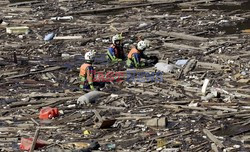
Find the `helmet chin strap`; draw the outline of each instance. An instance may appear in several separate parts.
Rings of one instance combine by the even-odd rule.
[[[141,52],[142,52],[146,49],[141,50],[137,48],[137,47],[136,45],[136,49],[140,51]]]
[[[119,46],[121,42],[120,40],[116,40],[114,43],[114,45]]]
[[[92,64],[94,61],[92,60],[85,60],[86,63]]]

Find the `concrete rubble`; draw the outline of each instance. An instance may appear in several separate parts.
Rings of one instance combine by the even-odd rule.
[[[250,2],[246,0],[113,0],[106,1],[102,0],[41,0],[37,1],[21,0],[0,0],[0,93],[0,151],[18,151],[22,150],[37,151],[158,151],[166,152],[189,151],[250,151],[250,130],[250,70]],[[151,42],[151,48],[145,52],[151,55],[157,56],[159,60],[156,67],[153,66],[134,70],[134,75],[124,67],[124,63],[111,64],[106,61],[105,54],[107,49],[111,43],[111,36],[121,32],[124,38],[126,55],[139,38],[145,38]],[[87,50],[97,49],[97,57],[94,65],[97,71],[112,75],[112,72],[119,72],[121,77],[114,77],[114,82],[107,82],[99,92],[79,89],[79,68],[84,61],[83,55]],[[50,112],[46,120],[39,119],[39,111],[45,107],[57,108],[59,114],[54,118]],[[158,76],[142,76],[141,73],[158,73]]]

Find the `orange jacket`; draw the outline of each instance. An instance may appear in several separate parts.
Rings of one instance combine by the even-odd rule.
[[[86,69],[90,66],[92,65],[90,64],[85,63],[81,65],[80,70],[80,76],[85,76],[86,74]]]
[[[137,53],[140,54],[140,51],[135,48],[132,48],[128,55],[128,58],[131,59],[132,59],[133,54]]]

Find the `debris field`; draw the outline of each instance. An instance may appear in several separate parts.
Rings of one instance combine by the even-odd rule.
[[[170,152],[189,151],[195,152],[202,151],[250,151],[250,51],[250,2],[246,0],[111,0],[66,0],[14,1],[0,0],[1,13],[0,38],[0,145],[1,151],[19,151],[23,150],[38,151],[158,151]],[[105,57],[107,50],[111,43],[111,37],[118,33],[122,33],[124,40],[124,47],[126,55],[139,39],[149,39],[151,47],[144,53],[158,57],[158,62],[155,66],[137,69],[126,69],[124,62],[112,64],[108,62]],[[121,73],[120,77],[112,76],[113,81],[105,83],[105,86],[98,91],[80,90],[79,85],[79,68],[84,62],[84,52],[94,49],[98,52],[94,66],[96,71],[105,75],[110,72]],[[56,116],[51,119],[39,119],[41,109],[48,107],[54,108]],[[47,39],[50,33],[56,34],[53,40]],[[96,97],[87,101],[87,95],[92,95]],[[150,78],[144,74],[149,72]],[[160,75],[154,74],[160,71]]]

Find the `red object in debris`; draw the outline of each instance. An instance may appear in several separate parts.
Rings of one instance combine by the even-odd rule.
[[[29,151],[32,145],[33,139],[34,138],[21,138],[21,142],[20,147],[19,145],[20,150],[24,150]],[[41,148],[47,145],[44,141],[40,140],[37,140],[35,147],[35,149]]]
[[[59,116],[59,112],[57,108],[45,107],[41,109],[40,112],[39,118],[43,120],[50,119],[54,117],[55,117]]]

